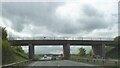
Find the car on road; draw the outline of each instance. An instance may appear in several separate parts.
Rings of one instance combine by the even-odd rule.
[[[46,56],[46,55],[39,60],[52,60],[52,57],[50,56]]]

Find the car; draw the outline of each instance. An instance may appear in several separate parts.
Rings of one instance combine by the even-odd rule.
[[[48,56],[45,56],[43,57],[39,60],[47,61],[48,60],[52,60],[52,57]]]

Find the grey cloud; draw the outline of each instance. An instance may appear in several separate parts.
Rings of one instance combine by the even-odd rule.
[[[81,23],[78,25],[82,25],[80,28],[85,31],[90,31],[90,32],[94,30],[95,29],[100,29],[107,28],[109,26],[107,22],[109,22],[105,20],[105,18],[104,13],[99,12],[97,8],[96,10],[93,6],[88,5],[84,5],[83,8],[83,10],[81,11],[83,11],[85,15],[77,21]]]
[[[84,5],[82,11],[83,11],[85,15],[84,15],[82,18],[80,14],[80,18],[76,21],[77,23],[71,21],[61,20],[57,19],[56,22],[59,22],[56,24],[60,26],[56,26],[54,29],[52,28],[53,31],[55,31],[65,34],[74,34],[82,32],[90,32],[94,30],[95,29],[100,29],[107,28],[109,26],[107,22],[109,22],[105,20],[105,18],[104,13],[98,11],[98,9],[96,9],[92,6],[88,5]],[[75,25],[71,24],[73,23],[77,24]]]
[[[29,24],[31,23],[36,26],[36,25],[40,26],[44,25],[48,25],[53,22],[49,22],[53,19],[50,18],[54,15],[51,15],[54,13],[55,9],[57,6],[58,5],[60,4],[56,3],[34,3],[30,2],[32,3],[28,3],[22,2],[24,3],[3,3],[3,7],[2,5],[3,11],[3,16],[9,19],[13,22],[13,24],[12,28],[16,30],[17,31],[22,31],[22,30],[24,26],[24,24]],[[16,27],[17,25],[17,29]]]
[[[86,15],[90,17],[91,16],[103,17],[103,13],[100,13],[97,9],[90,5],[84,5],[83,7],[83,11]]]
[[[80,25],[82,25],[81,29],[87,31],[91,31],[95,29],[99,29],[106,28],[109,26],[105,23],[107,22],[103,19],[105,18],[101,18],[93,17],[94,18],[88,17],[90,18],[84,18],[78,21],[83,23]]]
[[[76,33],[78,28],[74,27],[69,23],[70,24],[65,24],[69,22],[70,21],[67,21],[56,18],[55,13],[54,15],[56,7],[59,5],[59,3],[6,3],[4,4],[3,5],[3,16],[4,16],[11,19],[13,22],[14,23],[12,28],[15,29],[15,30],[21,32],[24,27],[23,25],[27,24],[26,25],[31,23],[32,25],[37,26],[46,26],[48,30],[55,32],[66,33],[64,34],[68,33],[72,34]],[[24,19],[28,19],[27,21]],[[61,5],[61,2],[60,4]]]
[[[71,23],[75,23],[74,22],[62,20],[57,19],[57,20],[53,22],[57,22],[52,25],[47,27],[49,28],[47,29],[51,29],[51,31],[65,34],[75,34],[79,31],[79,27],[77,27],[71,24]]]
[[[44,2],[37,2],[39,3],[35,2],[36,3],[30,2],[28,3],[24,2],[20,3],[14,2],[16,3],[3,3],[3,16],[11,20],[12,22],[12,27],[10,27],[19,32],[23,31],[25,27],[30,24],[34,26],[35,27],[42,27],[42,26],[46,27],[46,30],[54,33],[69,34],[74,34],[83,32],[87,31],[90,32],[95,29],[107,28],[105,27],[109,25],[107,25],[105,20],[104,19],[104,14],[103,14],[99,12],[98,13],[98,9],[96,9],[92,6],[83,6],[83,9],[82,9],[85,15],[81,18],[81,14],[80,17],[80,19],[75,22],[79,22],[75,25],[72,24],[75,23],[70,20],[65,20],[61,19],[55,15],[55,11],[57,7],[66,4],[64,3],[52,2],[48,2],[42,3]],[[36,31],[35,30],[30,32],[37,32],[36,35],[38,32],[38,35],[40,30]]]

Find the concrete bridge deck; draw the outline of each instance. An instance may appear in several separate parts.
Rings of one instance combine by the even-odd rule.
[[[71,45],[85,45],[86,46],[94,44],[105,44],[111,46],[109,45],[113,46],[111,45],[116,45],[117,43],[118,42],[113,40],[115,39],[111,38],[97,38],[83,37],[32,37],[34,38],[29,37],[25,37],[21,38],[17,37],[16,38],[12,39],[14,38],[9,38],[9,42],[13,45],[17,45],[18,47],[18,45],[23,46],[30,44],[37,45],[63,45],[67,43],[69,43]]]
[[[20,46],[18,45],[23,46],[25,46],[31,44],[40,46],[40,45],[44,46],[42,45],[59,45],[57,46],[61,45],[65,45],[63,44],[68,43],[71,45],[75,45],[74,46],[80,45],[89,46],[93,44],[105,44],[109,46],[113,46],[117,45],[117,41],[113,41],[99,40],[9,40],[10,43],[14,46]]]

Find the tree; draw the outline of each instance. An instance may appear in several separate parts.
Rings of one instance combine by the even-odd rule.
[[[15,61],[15,59],[13,50],[10,45],[8,41],[7,40],[3,40],[2,43],[2,63],[5,64],[11,63]]]
[[[82,47],[80,48],[79,49],[79,55],[81,56],[85,56],[86,54],[86,50]]]
[[[118,40],[119,41],[120,40],[120,36],[118,36],[114,38],[114,40]]]
[[[118,56],[117,58],[120,59],[120,52],[119,51],[120,47],[119,43],[120,39],[120,36],[118,36],[113,39],[116,41],[118,41],[117,45],[118,44],[115,50],[116,50],[116,52]]]
[[[113,39],[118,42],[118,44],[117,48],[119,49],[120,48],[119,44],[120,40],[120,36],[118,36]]]
[[[107,53],[116,47],[106,46],[105,49],[105,53]]]
[[[0,31],[1,35],[0,33],[0,38],[2,38],[2,40],[7,40],[7,32],[5,28],[0,27]]]
[[[21,46],[14,46],[13,48],[17,51],[23,53],[24,53],[24,51]]]
[[[89,58],[90,57],[93,56],[93,50],[91,49],[88,53]]]
[[[120,54],[119,53],[120,46],[118,45],[114,45],[116,46],[106,46],[105,49],[106,53],[106,57],[117,59],[119,59]],[[120,37],[120,36],[116,36],[114,39],[114,41],[118,42],[119,45]]]

